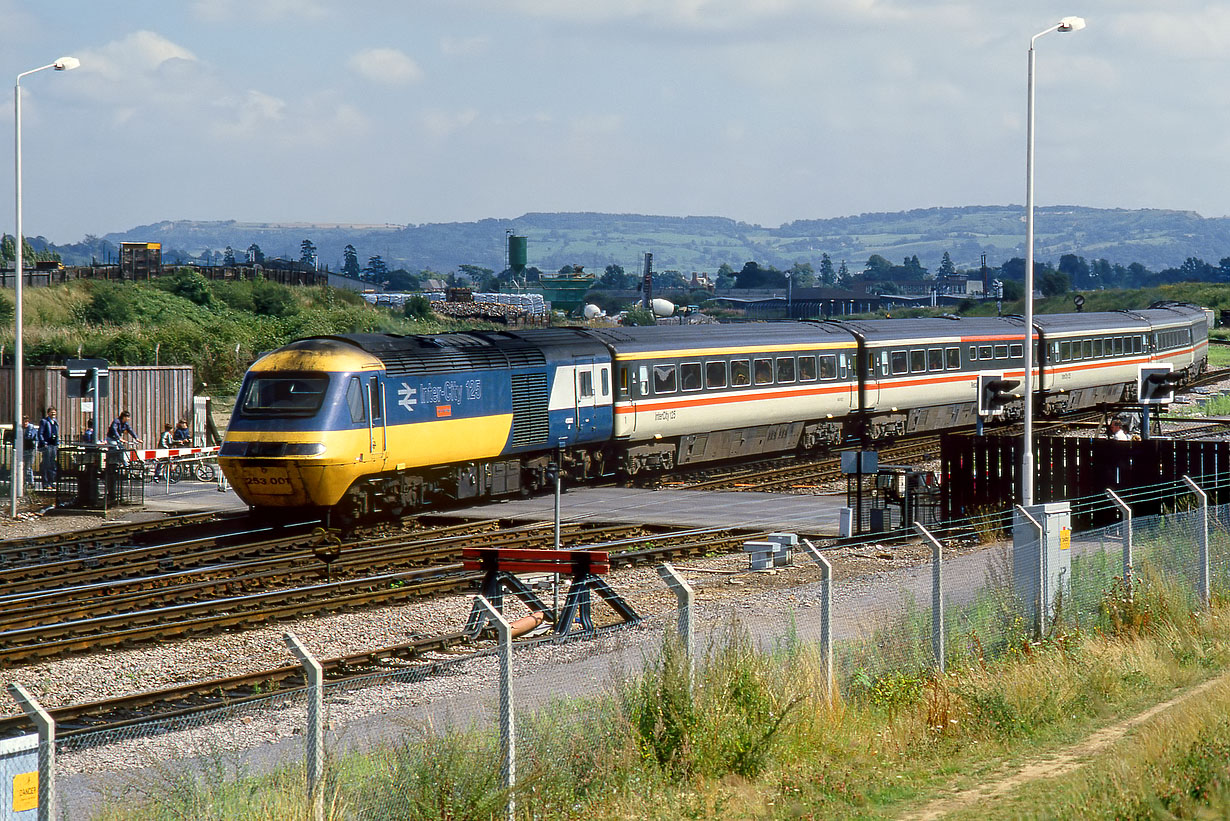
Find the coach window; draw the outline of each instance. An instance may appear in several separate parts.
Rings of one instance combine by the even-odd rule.
[[[1140,335],[1132,336],[1133,344],[1133,352],[1139,354],[1144,352],[1144,337]]]
[[[366,423],[366,415],[364,405],[362,388],[358,377],[351,377],[346,396],[351,423]]]
[[[911,373],[918,373],[926,371],[926,351],[923,349],[915,349],[910,351],[910,369]]]
[[[674,393],[677,388],[675,364],[653,366],[654,394],[658,395]]]
[[[1116,357],[1124,353],[1124,341],[1122,337],[1116,337],[1112,339],[1113,353]]]
[[[897,350],[891,352],[891,372],[895,375],[904,374],[908,372],[908,355],[906,351]]]
[[[825,355],[820,357],[820,379],[834,379],[837,375],[837,370],[836,357],[832,355]]]
[[[692,362],[680,364],[680,377],[681,389],[684,391],[696,391],[702,389],[702,369],[700,362]]]
[[[979,346],[978,353],[978,360],[984,360],[992,359],[994,358],[992,346],[987,345],[983,346]]]
[[[1092,341],[1093,347],[1092,358],[1102,358],[1104,348],[1102,338],[1099,338]]]
[[[750,362],[746,359],[740,359],[730,361],[730,369],[731,385],[734,387],[742,387],[750,384]]]
[[[951,347],[946,349],[946,368],[949,370],[957,370],[961,368],[960,357],[960,352],[958,347]]]
[[[847,353],[842,352],[838,358],[838,371],[840,378],[844,379],[848,377],[849,373],[849,364],[850,364]],[[851,354],[850,358],[853,358]]]
[[[639,382],[639,396],[644,397],[649,396],[649,385],[648,366],[641,365],[638,372]]]
[[[604,397],[610,397],[610,378],[608,369],[605,366],[600,369],[601,377],[601,395]]]
[[[726,387],[727,381],[726,361],[708,361],[705,366],[706,384],[708,388],[722,388]]]
[[[1071,360],[1071,345],[1070,341],[1063,341],[1059,343],[1060,351],[1059,361],[1066,362]]]
[[[798,360],[798,375],[800,381],[805,382],[815,381],[817,378],[817,358],[814,356],[800,356]]]
[[[978,360],[977,348],[976,346],[970,346],[968,354],[971,362]]]
[[[1009,354],[1009,358],[1018,359],[1023,358],[1023,344],[1015,344],[1010,346]]]
[[[793,357],[778,357],[776,361],[776,381],[780,384],[786,384],[795,382],[795,361]]]
[[[994,359],[1006,359],[1008,356],[1008,345],[996,345],[994,348]]]
[[[594,396],[594,389],[592,371],[586,369],[578,371],[578,396],[581,398],[590,398]]]
[[[765,385],[772,384],[773,380],[773,361],[769,358],[758,358],[754,360],[753,374],[754,376],[754,381],[756,385]]]
[[[1092,340],[1086,339],[1082,341],[1082,358],[1087,359],[1091,359],[1093,355],[1093,351]]]
[[[928,370],[933,371],[940,371],[944,369],[944,360],[943,349],[937,348],[928,350]]]

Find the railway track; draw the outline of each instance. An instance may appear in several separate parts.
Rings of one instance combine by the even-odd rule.
[[[189,716],[217,708],[266,697],[272,691],[304,687],[301,667],[283,667],[50,710],[62,738],[100,730],[117,729],[146,721]],[[89,622],[64,625],[66,637],[51,640],[40,628],[30,628],[23,647],[33,659],[48,654],[49,644],[54,652],[95,649],[139,640],[164,640],[244,623],[236,600],[215,600],[203,603],[195,619],[190,608],[163,608],[163,615],[172,614],[171,622],[155,619],[148,627],[132,627],[133,613],[115,617],[118,630],[86,636],[79,633]],[[591,548],[609,550],[614,569],[733,550],[744,540],[764,534],[758,531],[708,530],[662,531],[627,525],[590,526]],[[461,633],[450,633],[322,661],[329,681],[363,678],[377,684],[415,664],[417,675],[432,674],[443,663],[426,658],[433,654],[477,653],[481,649]],[[401,582],[399,588],[361,588],[350,597],[334,594],[323,601],[307,602],[307,612],[350,608],[449,591],[467,590],[479,581],[479,574],[464,571],[458,562],[395,574]],[[293,603],[255,609],[247,626],[304,613]],[[28,720],[23,716],[0,718],[0,738],[28,731]],[[11,652],[7,644],[0,652],[0,661],[12,663],[24,657],[17,649]],[[522,528],[538,537],[553,537],[549,525]],[[0,608],[7,612],[12,601],[0,601]],[[292,592],[292,598],[312,592],[301,589]],[[621,625],[600,626],[598,633]],[[4,636],[11,640],[16,635],[6,630]],[[584,544],[585,533],[577,535]]]
[[[238,546],[208,547],[175,557],[173,569],[145,548],[106,554],[108,561],[95,568],[76,560],[56,563],[59,574],[45,573],[31,579],[24,566],[0,573],[0,663],[13,665],[66,655],[250,628],[275,621],[389,605],[469,589],[479,576],[461,570],[460,557],[463,546],[550,547],[554,537],[550,523],[508,527],[496,519],[481,522],[447,525],[418,532],[344,542],[326,533],[270,539]],[[561,535],[570,546],[608,547],[615,567],[646,561],[732,550],[756,533],[728,530],[705,533],[623,524],[565,523]]]

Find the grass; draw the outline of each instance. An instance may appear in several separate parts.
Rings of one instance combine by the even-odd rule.
[[[183,272],[148,283],[115,283],[103,281],[78,281],[46,288],[29,288],[24,298],[26,358],[31,364],[61,364],[65,359],[79,356],[104,358],[117,365],[193,365],[199,391],[205,384],[218,396],[233,394],[248,365],[263,352],[304,336],[366,332],[433,333],[461,328],[463,323],[436,319],[412,320],[385,308],[370,307],[357,293],[324,287],[290,287],[267,281],[245,282],[208,281],[196,274]],[[3,303],[0,312],[7,326],[7,340],[0,334],[0,344],[12,351],[12,305]]]
[[[981,624],[985,618],[1007,624],[997,653],[969,641],[951,651],[947,674],[933,674],[923,653],[885,669],[868,669],[830,702],[815,649],[788,632],[773,648],[758,649],[745,629],[732,621],[699,659],[694,685],[678,643],[668,635],[641,674],[597,697],[549,704],[518,719],[519,819],[612,818],[667,819],[892,818],[949,791],[997,778],[1002,768],[1069,746],[1095,729],[1135,713],[1230,667],[1230,606],[1218,600],[1207,614],[1192,612],[1186,585],[1142,559],[1131,593],[1114,577],[1078,620],[1068,618],[1042,640],[1031,638],[995,590],[967,607],[975,617],[952,611],[951,624]],[[1090,817],[1073,809],[1091,806],[1105,817],[1169,817],[1225,807],[1225,752],[1230,741],[1230,687],[1199,700],[1203,709],[1175,724],[1164,743],[1143,743],[1133,755],[1118,749],[1104,760],[1134,762],[1117,768],[1091,768],[1023,790],[1019,798],[977,807],[979,817]],[[329,818],[432,819],[495,818],[502,813],[498,746],[492,732],[481,729],[408,733],[404,743],[373,753],[332,758],[326,795]],[[114,807],[102,818],[304,818],[301,771],[294,767],[266,777],[244,778],[242,772],[190,779],[166,769],[163,790],[144,789],[145,800]],[[907,608],[878,640],[881,655],[896,658],[889,642],[916,644],[923,636],[915,609]],[[1159,545],[1172,540],[1174,534],[1158,531]]]

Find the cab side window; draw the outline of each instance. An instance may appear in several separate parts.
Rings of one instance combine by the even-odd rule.
[[[346,398],[347,405],[349,412],[351,424],[366,423],[366,418],[362,386],[358,377],[351,377],[347,390]]]

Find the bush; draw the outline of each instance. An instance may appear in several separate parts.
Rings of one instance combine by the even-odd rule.
[[[298,306],[289,288],[266,280],[262,280],[253,284],[252,292],[253,312],[261,316],[284,317],[298,313]]]
[[[403,310],[403,314],[407,319],[422,320],[431,318],[432,314],[430,301],[425,296],[419,295],[415,295],[407,298]]]
[[[157,287],[161,288],[172,294],[179,296],[203,307],[211,307],[214,302],[213,296],[208,281],[198,273],[189,269],[180,269],[172,277],[159,279],[156,283]]]
[[[87,323],[95,325],[118,325],[133,321],[133,311],[130,302],[132,294],[130,287],[109,282],[99,282],[94,284],[91,298],[85,309],[83,318]]]

